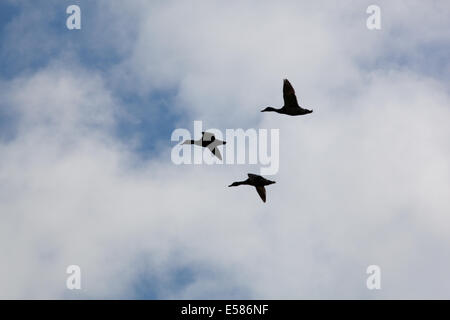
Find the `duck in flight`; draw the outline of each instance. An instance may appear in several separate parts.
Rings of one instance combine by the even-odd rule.
[[[272,107],[268,107],[260,112],[267,112],[271,111],[292,116],[303,115],[308,114],[313,112],[313,110],[304,109],[299,106],[295,93],[295,90],[287,79],[284,79],[283,89],[284,107],[277,109]]]
[[[187,140],[182,143],[184,145],[188,144],[193,145],[202,146],[200,147],[208,148],[214,156],[216,156],[219,160],[223,160],[220,152],[217,147],[220,145],[223,145],[227,143],[225,142],[215,138],[214,134],[207,132],[202,132],[202,138],[198,140]]]
[[[248,179],[247,179],[243,181],[234,182],[228,187],[232,187],[242,185],[247,185],[254,186],[256,189],[263,202],[266,202],[266,191],[265,186],[276,183],[275,181],[271,181],[259,175],[249,173],[248,175]]]

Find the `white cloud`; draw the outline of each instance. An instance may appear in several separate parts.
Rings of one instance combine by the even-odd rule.
[[[365,7],[360,4],[331,5],[298,3],[270,4],[206,2],[197,7],[181,2],[150,3],[136,0],[126,4],[105,4],[104,14],[126,9],[121,26],[139,30],[128,59],[108,73],[102,74],[56,62],[43,69],[2,84],[3,105],[13,108],[19,115],[19,131],[13,140],[0,144],[0,250],[5,253],[0,269],[0,296],[8,298],[88,297],[132,297],[136,279],[143,273],[154,280],[158,297],[181,298],[383,298],[449,298],[450,281],[444,277],[450,261],[444,253],[449,250],[449,156],[449,99],[447,83],[404,68],[370,71],[372,63],[403,48],[412,50],[431,38],[438,43],[448,35],[448,21],[441,19],[450,6],[436,3],[423,15],[418,1],[411,11],[399,4],[381,3],[384,26],[378,34],[365,29]],[[111,128],[122,111],[114,90],[144,94],[163,88],[177,88],[177,109],[187,113],[182,125],[191,125],[191,119],[204,119],[209,127],[231,127],[254,126],[280,129],[280,173],[273,178],[278,182],[268,188],[268,202],[264,205],[252,188],[228,189],[227,184],[244,177],[249,168],[237,166],[174,166],[169,160],[170,136],[166,150],[146,164],[114,138]],[[258,113],[262,106],[282,104],[281,79],[286,76],[293,81],[301,103],[314,109],[314,114],[296,119]],[[65,268],[72,263],[82,266],[82,292],[78,295],[65,289]],[[367,265],[379,264],[382,271],[382,291],[370,293],[365,287]],[[193,269],[193,280],[182,287],[172,284],[178,268]],[[415,29],[422,17],[428,28]]]

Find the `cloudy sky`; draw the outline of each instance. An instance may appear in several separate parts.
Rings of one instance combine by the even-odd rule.
[[[227,1],[3,0],[0,7],[0,298],[127,298],[156,299],[214,298],[361,299],[400,298],[450,298],[450,59],[450,4],[447,0],[345,1]],[[245,178],[247,172],[259,173],[259,165],[174,165],[171,160],[171,134],[175,128],[193,129],[193,120],[202,120],[205,128],[279,128],[280,169],[276,175],[268,177],[278,182],[268,188],[268,201],[264,204],[250,187],[226,188],[231,182]],[[282,78],[288,78],[295,87],[300,104],[315,111],[310,115],[292,118],[272,113],[259,113],[263,106],[282,104]],[[82,30],[66,29],[66,7],[72,4],[81,6]],[[66,289],[66,267],[79,264],[82,274],[82,290]],[[381,7],[381,30],[368,31],[366,9],[371,3]],[[370,264],[381,267],[381,290],[366,289],[366,269]]]

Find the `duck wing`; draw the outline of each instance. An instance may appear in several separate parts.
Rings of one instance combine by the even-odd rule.
[[[266,202],[266,190],[264,186],[257,186],[255,187],[259,195],[264,203]]]
[[[283,90],[284,106],[288,108],[292,108],[299,107],[294,89],[290,83],[287,79],[284,79]]]

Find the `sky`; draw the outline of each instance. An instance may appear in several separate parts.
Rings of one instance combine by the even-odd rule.
[[[348,1],[227,1],[3,0],[0,9],[0,299],[450,299],[450,291],[450,133],[450,41],[450,3],[444,0]],[[178,128],[193,130],[193,121],[202,120],[204,128],[231,129],[279,129],[279,171],[268,179],[278,181],[267,188],[267,204],[250,187],[227,188],[231,182],[245,179],[247,172],[258,172],[259,165],[175,165],[171,160],[171,133]],[[264,106],[282,106],[282,81],[286,77],[293,83],[300,104],[315,112],[301,117],[288,117],[273,113],[259,113]],[[73,3],[81,7],[81,30],[66,29],[66,8]],[[368,30],[366,8],[373,3],[381,8],[381,30]],[[381,270],[381,290],[368,290],[366,268],[376,264]],[[67,290],[68,265],[81,267],[81,290]]]

